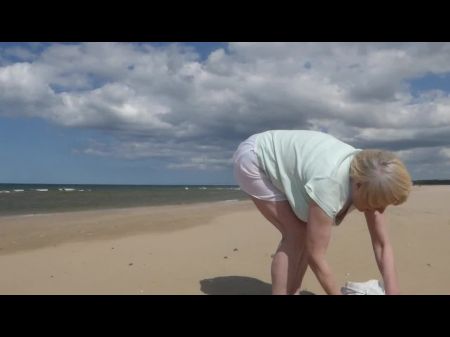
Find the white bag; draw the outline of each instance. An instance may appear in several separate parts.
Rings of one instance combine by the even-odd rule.
[[[351,281],[346,282],[345,286],[341,288],[341,293],[344,295],[385,295],[385,291],[382,282],[375,280],[371,280],[364,282],[349,282]]]

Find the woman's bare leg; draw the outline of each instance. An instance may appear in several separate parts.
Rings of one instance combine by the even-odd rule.
[[[297,290],[305,271],[299,276],[301,260],[306,234],[306,223],[297,218],[291,207],[287,201],[274,202],[261,200],[251,197],[258,209],[263,215],[267,219],[280,231],[282,238],[272,261],[271,269],[272,285],[272,294],[294,294]]]
[[[299,296],[301,289],[301,285],[308,266],[308,257],[305,249],[303,249],[299,263],[297,268],[297,272],[296,273],[297,277],[294,284],[295,288],[294,294]]]

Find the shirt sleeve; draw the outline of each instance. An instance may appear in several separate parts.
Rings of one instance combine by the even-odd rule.
[[[321,208],[330,218],[334,219],[338,211],[337,209],[340,198],[340,187],[339,183],[335,180],[329,177],[314,177],[308,181],[305,185],[305,189],[310,198],[316,202]]]

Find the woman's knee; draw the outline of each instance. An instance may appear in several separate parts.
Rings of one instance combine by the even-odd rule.
[[[281,241],[283,242],[292,244],[297,246],[301,249],[305,243],[306,236],[306,232],[300,229],[294,230],[290,229],[288,230],[287,231],[285,227],[284,229],[281,234],[282,234],[282,238]]]

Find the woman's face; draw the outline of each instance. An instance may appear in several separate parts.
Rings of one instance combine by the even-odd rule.
[[[386,207],[373,209],[367,206],[364,201],[361,197],[361,183],[356,181],[351,181],[351,186],[352,200],[353,204],[357,210],[362,212],[371,211],[377,211],[381,213],[385,211]]]

